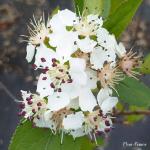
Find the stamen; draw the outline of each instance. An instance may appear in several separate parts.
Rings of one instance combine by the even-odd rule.
[[[141,58],[142,58],[142,54],[139,54],[139,56],[136,52],[132,52],[131,49],[122,59],[119,63],[120,68],[124,71],[123,72],[129,76],[137,79],[137,77],[135,76],[139,75],[141,74],[139,72],[134,70],[134,69],[139,68],[142,63]]]
[[[125,78],[124,77],[122,73],[122,71],[121,73],[118,69],[118,67],[112,68],[110,63],[105,63],[103,68],[102,69],[98,71],[98,77],[101,83],[102,88],[103,87],[108,87],[106,86],[113,87],[114,89],[115,84],[119,84],[117,83]]]

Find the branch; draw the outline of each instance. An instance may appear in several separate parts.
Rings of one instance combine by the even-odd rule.
[[[18,102],[18,98],[17,100],[16,98],[9,90],[0,80],[0,89],[4,90],[8,96],[16,102]]]
[[[140,110],[138,111],[120,111],[116,112],[118,111],[114,112],[115,117],[116,116],[120,116],[131,115],[150,115],[150,110]]]

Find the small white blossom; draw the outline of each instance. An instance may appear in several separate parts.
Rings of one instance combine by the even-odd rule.
[[[97,100],[100,107],[104,114],[105,114],[111,111],[113,107],[115,107],[118,102],[118,98],[117,97],[113,97],[111,96],[112,94],[112,90],[108,88],[103,88],[105,89],[102,88],[99,92],[97,96]]]

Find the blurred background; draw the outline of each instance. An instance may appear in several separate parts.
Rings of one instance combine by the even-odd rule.
[[[16,127],[19,122],[19,117],[17,116],[18,110],[17,101],[16,103],[15,99],[20,99],[20,90],[28,90],[35,91],[35,80],[36,75],[32,68],[25,59],[26,53],[25,49],[26,47],[26,43],[21,43],[22,38],[20,35],[28,35],[27,26],[34,13],[36,17],[37,16],[42,16],[43,11],[47,14],[51,12],[53,9],[59,5],[61,9],[68,8],[73,9],[71,1],[65,0],[6,0],[0,0],[0,150],[7,150],[10,139]],[[139,121],[133,125],[124,125],[120,123],[115,125],[115,130],[113,130],[107,138],[107,142],[108,144],[105,150],[150,150],[150,117],[146,116],[143,120]],[[145,55],[150,52],[150,12],[150,0],[143,0],[143,2],[128,28],[123,34],[121,38],[125,45],[129,48],[133,47],[140,51],[143,51]],[[138,142],[147,144],[147,147],[123,147],[123,142],[131,143]],[[150,87],[150,78],[148,75],[142,77],[142,80]]]

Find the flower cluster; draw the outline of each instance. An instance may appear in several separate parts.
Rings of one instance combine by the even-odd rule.
[[[116,105],[118,101],[118,98],[113,96],[113,91],[116,91],[115,86],[119,81],[123,80],[125,76],[136,77],[137,73],[136,70],[140,65],[141,61],[139,56],[135,53],[131,51],[127,52],[123,44],[117,42],[114,35],[109,33],[103,26],[103,18],[97,15],[78,16],[72,11],[65,9],[52,16],[46,23],[43,17],[39,21],[33,20],[29,28],[30,36],[28,37],[27,54],[26,58],[29,63],[33,63],[34,70],[41,70],[38,80],[36,93],[32,93],[24,91],[21,91],[23,99],[20,105],[21,109],[20,115],[27,119],[31,120],[36,127],[50,128],[53,133],[57,133],[60,132],[72,135],[74,138],[89,134],[93,137],[101,132],[106,133],[112,129],[112,110]],[[98,92],[94,94],[95,88]]]

